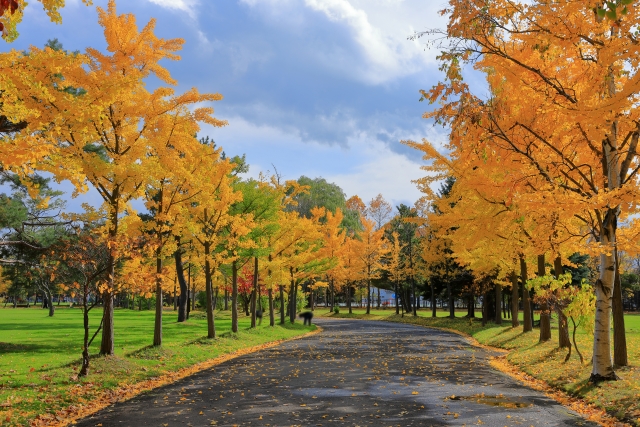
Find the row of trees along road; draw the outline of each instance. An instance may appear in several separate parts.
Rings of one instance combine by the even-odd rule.
[[[449,176],[456,180],[445,200],[436,201],[438,212],[428,216],[428,227],[458,262],[465,264],[477,275],[495,275],[516,284],[518,274],[525,283],[525,300],[532,288],[542,308],[540,340],[550,338],[549,313],[556,310],[559,317],[560,346],[570,348],[565,310],[575,301],[585,299],[562,275],[570,255],[579,252],[599,259],[594,287],[595,301],[592,381],[616,379],[613,365],[627,365],[617,255],[620,251],[633,256],[638,253],[638,225],[636,220],[638,193],[638,136],[639,48],[637,34],[638,10],[628,1],[607,4],[560,2],[464,1],[453,0],[445,12],[450,20],[446,30],[415,34],[428,37],[442,49],[439,59],[446,78],[422,94],[424,99],[440,105],[425,116],[450,129],[446,157],[427,141],[406,143],[424,153],[430,175],[417,182],[430,201],[438,200],[429,184]],[[463,67],[468,64],[485,76],[489,95],[475,93],[463,77]],[[615,359],[611,358],[610,323],[613,305]],[[531,264],[537,265],[538,280],[526,282],[532,272]],[[544,279],[547,262],[552,262],[553,277]],[[531,327],[525,314],[525,331]]]
[[[130,306],[133,297],[155,300],[155,324],[152,345],[161,346],[163,306],[177,281],[181,293],[176,305],[179,322],[186,321],[189,287],[193,278],[204,289],[208,339],[216,337],[214,305],[222,291],[231,295],[232,332],[237,332],[239,285],[246,294],[247,280],[252,280],[249,303],[254,327],[259,296],[267,292],[271,326],[275,324],[275,303],[280,302],[280,322],[295,322],[299,292],[330,288],[332,298],[343,292],[350,306],[354,286],[366,285],[368,289],[382,276],[389,245],[383,230],[392,208],[380,195],[367,206],[356,196],[348,200],[340,188],[320,178],[282,182],[279,176],[250,179],[241,178],[247,167],[244,157],[229,158],[210,138],[196,138],[200,122],[219,127],[228,124],[215,118],[210,107],[198,107],[223,99],[220,94],[200,94],[195,88],[177,95],[171,87],[177,83],[159,61],[177,59],[183,40],[157,38],[152,20],[140,32],[133,15],[117,15],[115,1],[110,1],[106,10],[98,8],[99,22],[104,31],[107,54],[88,47],[84,53],[65,51],[55,39],[43,49],[33,47],[27,52],[11,51],[0,54],[1,174],[12,194],[3,196],[0,212],[3,277],[10,294],[37,284],[54,315],[53,295],[68,295],[81,305],[84,328],[82,376],[89,372],[89,347],[100,332],[100,354],[109,355],[114,353],[114,307]],[[63,194],[50,189],[50,180],[72,182],[77,194],[93,188],[103,200],[102,206],[84,206],[84,213],[64,213]],[[90,330],[89,312],[96,307],[103,308],[99,327]],[[153,76],[161,84],[150,92],[143,82]],[[146,213],[138,214],[131,206],[133,201],[144,201]],[[368,309],[373,305],[369,291]]]
[[[550,312],[559,316],[559,346],[570,348],[567,320],[580,323],[592,316],[595,327],[592,380],[615,379],[609,348],[609,319],[613,304],[616,365],[626,364],[618,252],[631,258],[638,254],[636,212],[639,132],[635,106],[637,57],[634,8],[612,4],[592,11],[574,3],[450,2],[450,24],[441,41],[444,49],[440,57],[447,78],[422,96],[440,107],[425,116],[451,128],[447,157],[442,155],[427,141],[406,143],[424,152],[430,175],[418,182],[426,197],[414,206],[400,205],[394,217],[391,206],[379,195],[366,205],[357,195],[348,199],[339,187],[320,178],[282,182],[279,176],[242,179],[247,166],[243,157],[230,158],[208,138],[198,139],[199,123],[225,126],[205,104],[223,99],[220,94],[174,93],[175,82],[159,60],[176,59],[183,40],[156,38],[153,20],[140,32],[132,15],[117,15],[114,0],[106,10],[98,9],[108,54],[89,48],[83,53],[68,53],[53,41],[45,48],[0,54],[0,172],[14,193],[2,197],[2,265],[13,287],[36,283],[51,304],[54,293],[72,294],[80,300],[85,325],[82,374],[88,373],[89,347],[101,330],[100,354],[113,354],[114,307],[136,295],[155,300],[154,346],[162,345],[163,300],[179,283],[178,322],[187,319],[187,297],[192,278],[204,292],[208,338],[215,338],[215,305],[222,291],[231,298],[232,331],[238,332],[238,293],[248,296],[251,325],[255,326],[259,297],[267,293],[271,325],[275,324],[275,305],[279,303],[280,323],[294,322],[301,292],[312,297],[322,291],[331,309],[341,297],[350,312],[356,288],[366,288],[368,313],[373,305],[372,286],[394,289],[396,312],[417,314],[421,294],[430,298],[434,316],[437,296],[446,295],[452,318],[457,300],[465,299],[472,318],[477,299],[482,295],[484,320],[502,321],[500,306],[504,289],[511,288],[512,326],[518,326],[518,300],[523,300],[524,331],[532,330],[531,301],[541,307],[540,340],[550,339]],[[41,174],[72,182],[79,193],[93,187],[104,200],[100,208],[88,206],[83,214],[62,214],[59,196]],[[475,96],[461,76],[465,62],[486,74],[491,96]],[[98,305],[104,309],[101,323],[93,335],[89,329],[89,311]],[[586,270],[599,274],[590,287],[584,263],[599,258],[599,265]],[[138,215],[130,204],[135,200],[145,201],[146,213]],[[149,92],[143,83],[154,76],[163,84]],[[434,194],[429,185],[443,179],[441,190]],[[535,263],[538,277],[529,281]]]

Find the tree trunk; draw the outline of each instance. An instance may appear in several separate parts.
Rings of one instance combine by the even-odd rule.
[[[596,212],[598,216],[600,225],[600,243],[607,252],[603,252],[600,256],[600,262],[599,277],[595,284],[596,302],[595,323],[593,345],[593,363],[590,381],[595,382],[617,379],[612,363],[611,352],[611,340],[610,333],[613,291],[615,286],[617,247],[616,235],[617,223],[620,207],[608,207],[603,219],[600,211]],[[615,119],[611,124],[610,130],[602,143],[602,161],[607,174],[607,185],[609,190],[618,190],[621,186],[620,155],[621,151],[618,146],[618,123]],[[609,96],[613,97],[616,93],[616,81],[613,72],[613,68],[609,68],[608,87]]]
[[[192,307],[193,299],[191,289],[192,289],[191,284],[191,262],[189,262],[187,280],[187,304],[186,319],[189,319],[190,313],[191,309],[192,311]],[[194,286],[195,288],[195,283]]]
[[[518,301],[519,297],[518,290],[518,277],[515,271],[512,271],[511,276],[512,289],[511,300],[511,315],[512,327],[519,327],[518,312],[519,314],[518,307]]]
[[[449,310],[449,318],[454,319],[455,317],[455,299],[454,297],[450,280],[448,280],[447,283],[448,300]],[[447,274],[447,280],[448,278],[448,272]]]
[[[191,264],[190,262],[189,269],[189,281],[191,288],[191,311],[195,311],[196,305],[196,284],[195,280],[191,280]]]
[[[410,313],[412,312],[412,294],[411,289],[410,287],[405,290],[405,295],[403,295],[403,301],[405,301],[405,312]]]
[[[296,314],[297,308],[297,296],[296,294],[297,288],[294,277],[293,268],[294,267],[290,267],[290,291],[289,300],[290,304],[289,315],[289,319],[291,324],[295,323]]]
[[[254,257],[254,268],[253,283],[253,287],[251,307],[251,328],[256,328],[256,311],[257,303],[258,281],[258,257]]]
[[[594,333],[593,356],[593,364],[591,377],[591,381],[596,382],[607,380],[615,380],[617,377],[613,368],[611,356],[611,339],[610,335],[613,287],[615,279],[615,257],[613,250],[611,255],[602,254],[600,262],[600,276],[595,285],[596,299],[595,326]],[[601,243],[606,247],[615,243],[615,227],[610,224],[605,224],[617,220],[611,210],[607,216],[601,235]]]
[[[370,314],[371,304],[371,282],[369,277],[367,280],[367,305],[366,314]],[[368,266],[369,270],[368,272],[370,276],[370,267],[369,268]]]
[[[271,288],[269,288],[268,291],[269,305],[270,325],[271,327],[275,326],[274,305],[273,296],[273,292]]]
[[[549,341],[551,338],[550,315],[548,303],[544,302],[540,304],[541,313],[540,314],[540,334],[539,341],[542,342]],[[545,267],[545,257],[543,253],[542,255],[538,255],[538,276],[540,277],[544,276],[546,272]]]
[[[284,287],[283,285],[279,285],[280,299],[280,324],[283,325],[285,324],[285,306],[284,291]]]
[[[331,310],[333,311],[335,307],[336,303],[336,294],[334,282],[334,280],[332,277],[331,282],[332,280],[331,297]]]
[[[350,293],[351,289],[350,283],[348,282],[347,281],[346,294],[347,301],[346,301],[348,309],[349,314],[352,314],[351,299]]]
[[[162,300],[163,293],[162,286],[162,265],[161,248],[156,249],[156,295],[155,316],[154,329],[153,346],[161,346],[162,342],[162,311],[163,307]]]
[[[208,331],[207,338],[212,339],[216,337],[214,318],[213,296],[212,277],[212,269],[209,257],[210,249],[209,243],[204,245],[205,253],[205,281],[206,299],[207,329]],[[237,332],[237,324],[235,332]],[[195,300],[195,293],[194,298]]]
[[[432,281],[431,286],[431,303],[432,317],[437,317],[437,311],[435,293],[435,286]]]
[[[113,322],[114,318],[113,295],[110,291],[105,291],[103,295],[104,307],[103,305],[104,314],[104,318],[102,332],[102,339],[100,351],[100,355],[114,355],[114,333]]]
[[[482,309],[482,326],[486,326],[489,316],[489,292],[485,292],[483,296]]]
[[[412,306],[412,312],[414,317],[417,317],[417,305],[416,297],[415,281],[414,277],[411,277],[411,287],[413,303]]]
[[[502,306],[501,308],[502,300],[502,286],[499,284],[495,284],[495,289],[494,287],[495,295],[495,323],[499,325],[503,324],[502,323]]]
[[[563,311],[564,305],[564,301],[559,301],[556,305],[556,311],[558,318],[558,328],[559,348],[567,348],[571,349],[572,344],[570,338],[569,333],[568,320],[566,316]],[[557,256],[554,260],[554,273],[557,280],[563,272],[561,257]]]
[[[232,332],[237,333],[238,331],[238,305],[237,307],[238,291],[237,281],[238,279],[238,269],[237,262],[235,259],[232,263],[232,293],[231,297],[232,325]]]
[[[229,307],[228,308],[229,295],[228,290],[225,286],[224,296],[224,310],[227,311],[228,311]],[[226,286],[226,278],[225,280],[225,284]]]
[[[119,203],[117,200],[115,205],[110,206],[109,218],[111,222],[108,233],[108,242],[113,245],[109,250],[109,254],[107,264],[108,284],[106,289],[103,294],[103,314],[102,337],[101,345],[99,355],[114,355],[114,310],[113,301],[115,286],[115,277],[116,249],[115,245],[118,234],[118,225]]]
[[[252,304],[252,300],[253,296],[252,294],[248,295],[250,296],[240,295],[240,298],[242,302],[243,311],[245,315],[245,316],[250,317],[250,305]]]
[[[529,332],[533,330],[531,311],[531,301],[527,283],[528,277],[527,266],[526,261],[523,254],[520,254],[519,258],[520,262],[520,273],[522,286],[522,290],[523,320],[523,332]]]
[[[79,377],[83,377],[87,375],[90,362],[88,349],[89,333],[89,323],[88,300],[88,284],[85,280],[83,287],[83,294],[82,298],[83,302],[82,309],[83,307],[83,323],[84,331],[83,340],[82,361],[82,365],[80,370],[78,374]]]
[[[182,253],[179,247],[174,254],[175,261],[176,265],[176,275],[180,290],[180,293],[178,301],[178,322],[184,322],[187,318],[188,287],[187,283],[184,276],[184,272],[182,260],[181,255]]]
[[[334,310],[335,303],[334,284],[334,280],[332,277],[329,282],[330,284],[330,311],[333,312]]]
[[[44,292],[46,296],[48,303],[48,307],[47,305],[48,311],[48,315],[49,317],[53,317],[55,313],[55,307],[53,303],[53,297],[51,292],[49,288],[45,286]]]
[[[377,289],[377,309],[380,309],[381,305],[381,294],[379,286]]]
[[[628,359],[626,339],[622,293],[619,270],[619,258],[617,255],[615,265],[616,267],[614,285],[612,300],[613,322],[614,344],[614,366],[628,366]]]
[[[173,300],[173,310],[177,312],[177,274],[174,280]]]

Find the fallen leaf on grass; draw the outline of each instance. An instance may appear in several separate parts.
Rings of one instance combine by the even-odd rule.
[[[58,411],[55,415],[58,419],[57,423],[51,423],[48,419],[47,414],[42,414],[30,423],[32,427],[46,426],[51,427],[63,427],[80,418],[86,417],[117,402],[122,402],[142,393],[177,381],[195,373],[208,369],[232,359],[264,349],[277,346],[284,342],[298,339],[319,333],[323,330],[318,328],[314,331],[289,339],[285,339],[238,350],[176,371],[167,372],[160,377],[156,377],[133,384],[124,384],[114,390],[104,390],[101,394],[92,397],[90,403]],[[43,376],[43,380],[50,381],[50,377]],[[216,425],[217,422],[213,421],[211,425]],[[90,384],[82,387],[90,387]]]

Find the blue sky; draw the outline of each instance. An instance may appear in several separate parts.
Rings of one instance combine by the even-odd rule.
[[[118,13],[135,13],[140,28],[155,17],[157,35],[166,38],[183,38],[185,42],[181,61],[164,63],[178,82],[178,92],[195,86],[202,92],[220,92],[225,99],[214,104],[216,118],[228,120],[229,125],[223,129],[203,127],[201,134],[211,136],[229,155],[246,154],[252,176],[273,170],[273,164],[285,179],[296,179],[301,175],[324,178],[339,185],[349,197],[357,193],[365,202],[380,193],[393,204],[412,203],[421,195],[410,181],[422,176],[420,154],[400,144],[400,140],[426,138],[439,144],[447,137],[444,130],[421,118],[428,105],[418,102],[420,89],[429,89],[440,77],[435,59],[436,51],[425,51],[424,42],[406,40],[414,31],[446,26],[446,21],[436,13],[446,5],[440,0],[118,0]],[[58,38],[67,50],[83,50],[89,46],[103,50],[105,45],[101,29],[97,24],[95,5],[106,7],[106,0],[94,0],[94,6],[86,7],[78,0],[67,0],[62,25],[51,24],[37,1],[29,2],[17,42],[2,45],[2,49],[24,49],[31,45],[42,47],[48,39]],[[99,202],[95,194],[87,194],[81,199]]]

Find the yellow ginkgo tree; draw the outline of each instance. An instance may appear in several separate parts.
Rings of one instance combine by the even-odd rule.
[[[213,293],[213,279],[215,272],[221,264],[234,261],[238,253],[219,250],[219,246],[232,247],[237,247],[238,241],[250,231],[250,218],[232,215],[230,210],[232,205],[242,200],[242,193],[234,189],[231,184],[233,179],[231,173],[235,165],[227,159],[221,159],[221,149],[208,145],[203,144],[200,156],[207,166],[198,168],[198,179],[193,183],[199,190],[199,194],[189,203],[188,214],[189,218],[185,230],[191,238],[197,254],[199,263],[204,270],[205,282],[208,338],[216,338],[214,320]]]
[[[394,286],[394,293],[396,314],[400,314],[399,311],[398,297],[399,293],[399,284],[405,278],[402,262],[401,253],[404,246],[400,241],[398,231],[392,231],[389,243],[390,248],[386,255],[387,259],[384,269],[388,272],[389,278],[392,282]]]
[[[95,188],[102,198],[107,216],[106,226],[110,253],[108,273],[110,277],[103,288],[104,314],[101,354],[113,354],[113,298],[115,290],[115,267],[120,251],[121,222],[124,214],[134,214],[129,202],[143,195],[146,183],[157,171],[157,163],[154,158],[166,146],[169,133],[175,128],[173,120],[192,122],[185,127],[197,130],[196,122],[202,121],[218,127],[226,123],[212,118],[212,108],[192,108],[195,104],[222,99],[220,94],[200,94],[194,89],[177,96],[169,86],[161,86],[151,92],[146,88],[144,79],[155,75],[163,84],[176,85],[167,70],[158,63],[164,59],[178,60],[176,53],[184,42],[179,39],[164,40],[155,36],[153,20],[139,32],[134,15],[117,15],[115,2],[110,0],[106,11],[98,7],[99,21],[104,30],[108,55],[91,48],[77,60],[86,62],[84,67],[69,59],[71,67],[42,71],[35,65],[20,65],[42,63],[42,59],[53,55],[50,49],[41,50],[33,49],[29,55],[16,57],[19,64],[13,65],[29,73],[32,84],[46,87],[41,98],[20,98],[25,111],[37,111],[51,119],[49,123],[42,123],[39,129],[30,127],[13,136],[11,143],[20,146],[28,145],[34,138],[31,128],[40,136],[56,143],[52,155],[39,159],[38,168],[51,172],[58,179],[75,179],[82,191],[87,183]],[[56,52],[56,57],[67,54]]]
[[[14,40],[18,37],[18,33],[16,29],[17,24],[22,21],[25,6],[28,4],[26,0],[0,0],[0,34],[5,41],[10,42]],[[49,17],[51,21],[60,24],[62,20],[59,9],[65,6],[65,0],[38,0]],[[92,4],[92,0],[81,0],[84,4],[88,5]]]
[[[371,280],[381,277],[382,267],[381,261],[388,251],[387,242],[384,238],[384,229],[380,228],[376,229],[376,222],[363,217],[360,219],[363,229],[359,234],[360,240],[353,241],[357,246],[357,250],[361,265],[363,269],[362,276],[366,282],[367,288],[367,309],[366,313],[370,315],[371,303]]]

